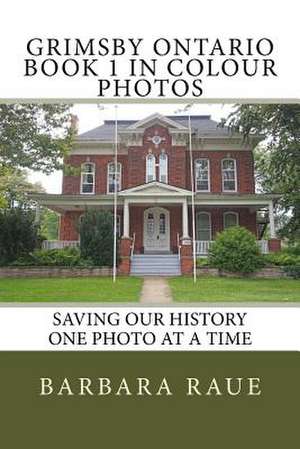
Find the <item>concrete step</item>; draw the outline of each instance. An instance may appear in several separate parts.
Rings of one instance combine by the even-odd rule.
[[[178,255],[162,254],[144,254],[142,255],[134,255],[131,259],[131,274],[138,276],[177,276],[181,275],[180,263],[179,260]]]

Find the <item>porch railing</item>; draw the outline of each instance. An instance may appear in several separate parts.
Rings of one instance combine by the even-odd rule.
[[[180,236],[178,232],[177,234],[177,242],[178,256],[180,262],[181,259],[181,251]]]
[[[213,241],[202,241],[198,240],[194,243],[196,243],[196,255],[199,256],[207,256],[209,251],[210,246],[212,245]],[[257,244],[262,254],[266,254],[269,252],[268,245],[268,241],[266,240],[259,240],[258,239]]]
[[[131,248],[130,253],[131,258],[134,254],[135,246],[135,244],[136,235],[134,232],[133,234]]]
[[[79,240],[70,241],[60,240],[44,240],[42,244],[42,248],[45,249],[49,250],[52,249],[62,249],[68,247],[79,247],[80,242],[79,241]]]

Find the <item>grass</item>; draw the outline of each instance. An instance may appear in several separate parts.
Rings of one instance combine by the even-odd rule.
[[[174,301],[183,302],[193,302],[234,301],[241,302],[245,301],[268,302],[275,302],[300,301],[300,280],[286,279],[252,279],[203,277],[199,278],[194,285],[192,278],[182,277],[169,279],[169,284],[171,288]]]
[[[60,302],[65,301],[69,302],[73,301],[76,302],[81,301],[86,302],[91,301],[95,302],[99,301],[108,302],[138,302],[142,284],[142,279],[131,277],[118,278],[114,285],[112,279],[107,277],[93,277],[91,278],[40,278],[0,279],[0,302]]]

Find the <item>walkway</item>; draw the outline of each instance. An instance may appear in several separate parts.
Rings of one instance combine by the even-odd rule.
[[[144,282],[141,294],[140,301],[143,304],[168,304],[172,302],[172,297],[171,290],[169,286],[166,278],[160,277],[154,277],[144,277]]]

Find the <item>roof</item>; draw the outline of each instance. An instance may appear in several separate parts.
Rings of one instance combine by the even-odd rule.
[[[204,136],[215,137],[228,136],[232,134],[228,127],[221,127],[216,121],[212,120],[210,115],[191,115],[191,125],[193,133],[198,137]],[[103,124],[93,129],[76,136],[78,141],[84,141],[97,140],[106,142],[113,141],[114,137],[115,124],[115,120],[105,120]],[[188,115],[168,115],[166,118],[175,122],[182,126],[188,128]],[[141,120],[117,120],[119,132],[125,130],[131,126],[139,122]]]

